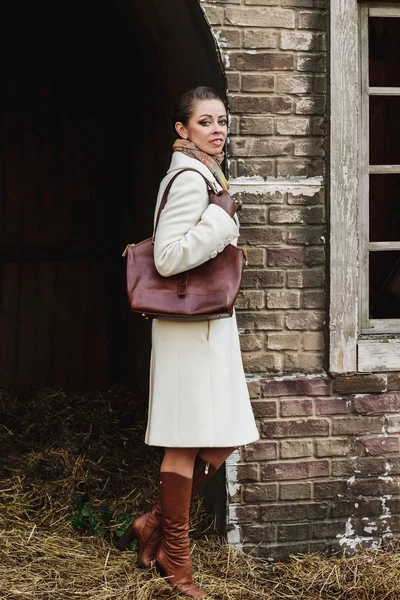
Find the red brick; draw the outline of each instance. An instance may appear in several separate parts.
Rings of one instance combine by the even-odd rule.
[[[346,496],[348,490],[348,486],[347,481],[319,481],[314,483],[314,495],[316,500],[335,499],[341,497]]]
[[[333,435],[341,435],[345,434],[356,435],[372,433],[380,433],[382,429],[383,421],[381,417],[349,416],[345,418],[333,418],[333,429],[332,431]]]
[[[346,456],[349,453],[350,449],[349,441],[346,437],[345,439],[331,438],[332,439],[327,439],[315,441],[315,456],[320,458],[321,457]]]
[[[363,437],[359,440],[364,447],[367,451],[369,455],[373,456],[382,455],[389,453],[399,453],[399,438],[397,437],[381,436],[383,437]]]
[[[277,535],[277,528],[275,525],[257,526],[246,526],[242,528],[243,535],[243,539],[247,542],[253,542],[258,543],[262,541],[267,542],[276,541]]]
[[[311,461],[285,462],[268,464],[262,467],[261,468],[261,476],[262,480],[290,480],[305,479],[319,477],[325,477],[329,476],[329,463],[326,459],[321,461]]]
[[[348,404],[348,400],[343,398],[318,398],[316,401],[316,415],[321,415],[348,414],[350,412],[350,408]]]
[[[400,481],[398,477],[395,477],[385,480],[375,478],[371,478],[363,480],[356,480],[351,486],[351,492],[354,497],[361,496],[381,496],[387,494],[396,494],[398,493]]]
[[[300,399],[296,400],[281,400],[281,417],[304,416],[313,415],[313,403],[311,399]]]
[[[383,475],[385,471],[385,461],[383,457],[373,457],[369,458],[358,458],[353,460],[349,459],[341,460],[332,460],[332,477],[348,477],[357,476],[355,477],[376,476]]]
[[[230,510],[233,511],[239,523],[243,525],[251,525],[259,520],[259,506],[243,505],[238,505],[236,506],[230,505]]]
[[[286,501],[293,500],[304,500],[311,499],[312,493],[311,482],[304,482],[300,483],[284,483],[280,484],[280,500]]]
[[[304,249],[305,255],[305,263],[307,266],[311,266],[324,265],[326,261],[325,251],[325,247],[313,246]]]
[[[268,442],[258,441],[253,444],[246,446],[245,451],[245,461],[258,461],[275,460],[277,457],[277,442]]]
[[[281,525],[278,526],[278,541],[291,541],[306,540],[310,539],[310,524],[304,523],[305,524]]]
[[[368,392],[384,392],[387,388],[387,374],[369,374],[365,375],[361,374],[345,376],[337,376],[333,381],[334,391],[338,393],[349,394],[354,394]]]
[[[312,441],[308,440],[300,440],[297,439],[293,440],[280,440],[280,458],[283,459],[294,458],[311,457],[313,452]]]
[[[377,396],[355,397],[353,403],[354,412],[364,414],[383,414],[393,412],[400,412],[400,395],[381,395]]]
[[[326,538],[335,538],[339,535],[344,536],[346,529],[346,523],[343,521],[336,521],[332,522],[312,523],[312,537],[325,539]]]
[[[279,380],[265,380],[262,386],[263,395],[272,397],[283,396],[310,396],[329,395],[330,391],[330,381],[328,378],[316,377],[312,377],[308,378],[290,378]]]
[[[238,482],[255,481],[259,481],[259,464],[240,464],[236,466],[237,472],[237,478]]]
[[[329,425],[328,421],[319,419],[299,419],[295,420],[273,421],[263,423],[262,428],[263,437],[274,438],[279,438],[322,436],[327,436],[329,433]]]
[[[333,504],[331,508],[331,518],[342,517],[357,516],[364,517],[371,517],[376,518],[382,511],[381,501],[373,499],[357,499],[355,500],[338,502]]]

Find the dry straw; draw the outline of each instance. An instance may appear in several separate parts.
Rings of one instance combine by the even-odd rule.
[[[103,394],[67,394],[63,391],[44,390],[33,396],[15,396],[6,392],[0,393],[0,440],[2,451],[0,457],[0,600],[154,600],[178,597],[157,573],[136,568],[134,551],[119,553],[112,544],[118,525],[118,516],[128,511],[135,514],[147,509],[155,498],[160,452],[144,446],[145,406],[136,398],[122,389],[114,388]],[[195,581],[208,591],[208,598],[217,600],[318,600],[395,600],[400,597],[400,552],[394,547],[390,550],[363,551],[352,557],[326,558],[314,555],[294,557],[286,563],[272,564],[241,553],[216,536],[199,500],[192,507],[192,553]],[[97,520],[100,508],[107,504],[110,518],[108,525],[101,527],[96,520],[96,533],[75,531],[70,519],[76,498],[82,498],[84,493]]]

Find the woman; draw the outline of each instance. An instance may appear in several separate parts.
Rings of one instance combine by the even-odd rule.
[[[152,329],[152,350],[148,423],[145,440],[147,444],[165,447],[165,453],[160,472],[160,495],[158,501],[149,512],[136,519],[120,542],[120,548],[126,547],[135,534],[139,542],[138,562],[141,567],[149,567],[156,563],[176,591],[191,598],[202,598],[206,593],[193,584],[188,537],[190,499],[237,447],[258,440],[258,433],[253,416],[242,365],[236,320],[234,316],[227,319],[191,322],[154,319]],[[236,243],[238,236],[237,204],[226,195],[209,203],[208,189],[204,177],[219,189],[229,189],[220,165],[224,157],[223,149],[227,135],[227,115],[224,102],[213,89],[200,87],[183,94],[175,112],[174,123],[179,139],[175,142],[170,167],[160,186],[156,208],[156,216],[165,188],[172,177],[185,168],[196,169],[180,173],[173,183],[159,221],[154,247],[154,257],[156,268],[162,276],[170,276],[188,270],[212,259],[230,243]]]

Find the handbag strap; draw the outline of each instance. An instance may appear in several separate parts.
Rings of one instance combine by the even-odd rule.
[[[154,232],[152,238],[153,244],[154,242],[155,236],[162,210],[163,210],[167,202],[169,192],[176,178],[182,173],[186,171],[192,171],[196,172],[202,176],[206,183],[208,188],[216,193],[217,191],[215,185],[208,180],[201,172],[196,169],[190,168],[184,168],[177,173],[172,177],[168,183],[164,192],[162,198],[158,212],[154,229]]]

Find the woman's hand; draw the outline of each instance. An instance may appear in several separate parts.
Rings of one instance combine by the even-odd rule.
[[[215,204],[221,207],[229,216],[233,218],[236,212],[242,209],[242,204],[233,200],[229,193],[221,189],[217,194],[212,194],[210,198],[210,204]]]

